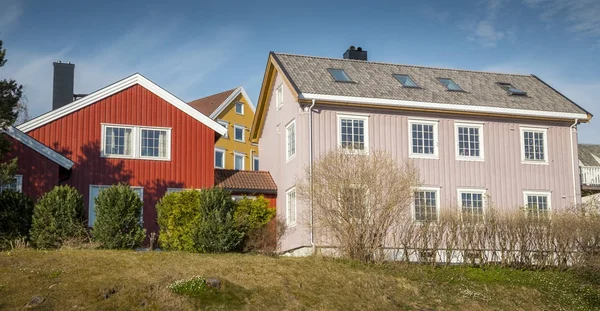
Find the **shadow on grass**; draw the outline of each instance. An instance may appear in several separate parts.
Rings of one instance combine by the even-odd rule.
[[[195,308],[201,309],[210,308],[218,308],[237,309],[241,308],[247,304],[252,293],[252,291],[221,278],[221,289],[209,288],[191,293],[182,294],[193,300],[192,302]]]

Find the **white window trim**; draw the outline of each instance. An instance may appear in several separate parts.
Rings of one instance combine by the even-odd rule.
[[[89,191],[88,194],[88,227],[92,227],[93,225],[89,216],[90,216],[93,211],[94,205],[94,198],[91,197],[91,191],[93,187],[100,187],[99,191],[103,188],[108,188],[112,186],[110,185],[94,185],[90,184],[88,188]],[[140,186],[130,186],[130,188],[135,189],[141,189],[141,200],[143,204],[144,202],[144,187]],[[142,205],[141,213],[140,218],[140,223],[143,223],[144,207],[144,205]],[[94,221],[96,218],[95,212],[94,211]]]
[[[215,148],[215,155],[214,166],[215,168],[219,168],[223,169],[225,168],[226,154],[226,150],[221,148]],[[217,166],[216,163],[216,154],[217,150],[218,152],[222,152],[222,162],[223,166],[221,167]]]
[[[545,191],[524,191],[523,194],[524,203],[524,207],[527,208],[528,206],[528,196],[547,196],[548,211],[549,215],[552,210],[552,207],[551,192]]]
[[[545,165],[549,165],[548,156],[549,156],[548,141],[548,129],[541,127],[530,127],[520,126],[520,137],[519,137],[521,148],[521,163],[524,164]],[[526,159],[525,155],[524,132],[532,132],[543,133],[544,141],[543,140],[544,156],[544,161],[538,161],[530,160]]]
[[[346,152],[350,153],[363,154],[368,155],[369,153],[369,115],[361,114],[352,114],[346,113],[344,114],[337,114],[337,139],[338,149],[343,150]],[[364,150],[348,149],[342,149],[342,143],[341,122],[342,119],[359,120],[364,120]]]
[[[456,160],[463,161],[485,161],[484,150],[484,124],[479,122],[475,123],[467,122],[455,122],[455,144]],[[459,127],[464,127],[479,128],[479,146],[480,156],[460,156],[459,139]]]
[[[436,208],[437,220],[432,223],[436,223],[439,222],[440,216],[440,197],[441,187],[416,187],[412,189],[411,210],[412,218],[414,223],[421,224],[425,222],[416,219],[415,207],[414,202],[414,192],[425,191],[434,191],[436,194]]]
[[[275,92],[276,110],[276,111],[280,110],[283,105],[284,100],[283,99],[283,83],[282,83],[276,88]]]
[[[236,114],[240,115],[244,115],[244,109],[245,111],[244,104],[244,103],[240,101],[239,101],[237,102],[236,102],[234,106],[234,111],[235,109]],[[241,104],[241,113],[237,111],[237,105],[240,104]]]
[[[245,141],[245,132],[246,128],[244,126],[235,124],[234,127],[234,139],[235,141],[244,143]],[[241,129],[242,131],[242,138],[241,140],[236,137],[236,131],[237,129]]]
[[[101,157],[108,158],[136,159],[160,161],[171,161],[171,150],[172,146],[171,133],[172,128],[166,127],[156,127],[142,126],[119,124],[101,123],[101,144],[100,149]],[[131,146],[132,154],[130,155],[118,155],[106,154],[104,149],[105,145],[106,128],[108,127],[130,129],[132,130]],[[152,130],[167,131],[167,157],[157,157],[141,156],[141,135],[142,129],[147,130]]]
[[[101,123],[101,144],[100,148],[101,152],[101,157],[110,158],[120,158],[131,159],[136,157],[137,136],[136,131],[136,127],[129,125],[111,124]],[[119,155],[107,154],[105,153],[106,133],[106,127],[116,128],[131,129],[131,145],[130,147],[131,151],[131,155]]]
[[[229,122],[222,120],[219,119],[218,121],[217,119],[217,123],[224,127],[226,130],[226,131],[222,137],[222,138],[227,139],[229,139]]]
[[[18,192],[22,192],[23,175],[15,175],[12,177],[16,179],[16,187],[15,191]],[[4,191],[4,185],[1,185],[0,183],[0,192]]]
[[[294,186],[286,191],[285,202],[285,207],[286,225],[289,227],[294,227],[297,223],[297,196],[296,187]],[[290,221],[289,208],[289,204],[290,202],[288,201],[289,195],[290,192],[294,192],[294,221],[292,222]]]
[[[295,119],[286,124],[285,131],[286,138],[285,142],[286,158],[286,163],[291,161],[292,160],[296,157],[297,149],[297,137],[296,132],[297,134],[297,129]],[[289,138],[288,131],[291,126],[295,127],[294,128],[294,153],[291,155],[289,155],[289,141],[288,143]]]
[[[462,216],[463,201],[462,203],[462,193],[468,193],[481,194],[482,196],[482,210],[484,219],[487,213],[487,196],[486,198],[487,189],[475,188],[457,188],[457,200],[459,208],[459,210]]]
[[[260,161],[259,156],[255,155],[253,155],[252,160],[252,170],[256,170],[255,160],[258,160],[259,162],[259,168],[260,166]]]
[[[235,164],[236,156],[242,156],[242,168],[238,170],[245,170],[245,161],[246,155],[245,153],[237,152],[234,151],[234,161],[233,165],[235,170]]]
[[[142,159],[147,160],[170,161],[171,159],[171,130],[170,128],[148,127],[138,127],[137,129],[139,137],[139,144],[137,144],[139,158]],[[167,151],[166,149],[167,154],[166,157],[157,157],[143,156],[141,155],[142,141],[142,130],[149,130],[166,131],[167,135],[166,139],[167,141]]]
[[[439,159],[439,152],[438,131],[438,127],[439,121],[435,120],[427,119],[408,119],[408,140],[409,154],[409,158],[437,159]],[[434,154],[425,154],[413,153],[412,136],[412,125],[414,124],[433,125],[434,150]]]

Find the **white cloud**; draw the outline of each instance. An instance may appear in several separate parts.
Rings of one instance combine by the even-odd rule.
[[[111,41],[97,43],[105,48],[89,54],[79,54],[77,47],[68,47],[62,50],[45,53],[32,53],[16,48],[9,48],[7,57],[9,61],[0,71],[0,78],[13,78],[24,85],[30,117],[34,117],[51,109],[52,85],[52,62],[58,60],[69,61],[75,64],[75,93],[89,93],[137,72],[142,74],[182,99],[189,99],[206,95],[199,92],[200,84],[204,81],[222,65],[235,56],[241,50],[236,47],[244,44],[248,31],[234,27],[225,27],[210,33],[201,33],[194,37],[186,38],[183,43],[173,39],[182,25],[177,22],[163,22],[149,21],[140,24]],[[150,25],[161,25],[159,29]]]
[[[493,26],[489,20],[483,20],[476,24],[473,35],[468,38],[471,40],[476,40],[481,44],[486,47],[495,47],[498,41],[502,40],[506,38],[506,33],[502,31],[497,31],[494,25]]]
[[[563,74],[563,70],[569,70],[566,68],[550,67],[542,63],[528,62],[514,62],[489,66],[481,69],[487,71],[511,73],[534,74],[576,103],[590,113],[595,116],[589,124],[582,124],[578,127],[579,139],[579,143],[598,143],[598,133],[600,133],[600,79],[584,82],[586,83],[570,81],[563,78],[569,75]]]
[[[485,47],[496,47],[497,43],[511,38],[514,32],[513,30],[505,30],[499,29],[498,22],[498,17],[506,3],[506,0],[488,0],[482,2],[483,13],[481,14],[483,18],[476,20],[469,20],[461,22],[460,28],[468,32],[467,40],[477,42]]]
[[[572,0],[568,1],[560,0],[524,0],[524,3],[530,7],[535,8],[540,10],[540,18],[547,23],[551,23],[556,20],[566,22],[567,26],[567,30],[585,36],[600,36],[600,1],[596,0]]]

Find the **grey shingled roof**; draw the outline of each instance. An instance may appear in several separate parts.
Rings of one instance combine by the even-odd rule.
[[[585,166],[600,166],[600,162],[595,159],[593,155],[600,158],[600,145],[584,144],[578,144],[578,157],[581,163]]]
[[[586,111],[535,76],[529,75],[507,74],[451,69],[446,69],[365,61],[318,57],[278,53],[272,54],[288,76],[298,93],[304,93],[400,100],[504,108],[586,114]],[[355,83],[335,82],[326,68],[343,69]],[[408,74],[421,87],[417,89],[403,87],[391,74]],[[438,82],[437,78],[450,78],[467,92],[447,91],[445,87]],[[514,86],[527,92],[527,96],[510,95],[497,84],[499,82],[510,83]]]

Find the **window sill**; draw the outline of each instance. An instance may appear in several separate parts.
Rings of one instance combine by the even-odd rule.
[[[140,158],[135,158],[133,159],[143,160],[160,161],[165,161],[167,162],[172,160],[169,158],[161,158],[145,157],[138,157]]]
[[[475,157],[469,158],[471,157],[457,157],[456,160],[458,161],[475,162],[483,162],[486,160],[483,158],[479,158]]]
[[[295,154],[289,158],[286,159],[286,164],[290,162],[296,158],[296,154]]]
[[[244,140],[234,139],[234,141],[244,143],[246,142]]]
[[[523,160],[522,159],[521,164],[525,164],[530,165],[528,164],[535,165],[549,165],[549,162],[545,161],[531,161]]]
[[[439,160],[439,155],[427,155],[415,154],[411,154],[410,153],[409,158],[424,159]]]

